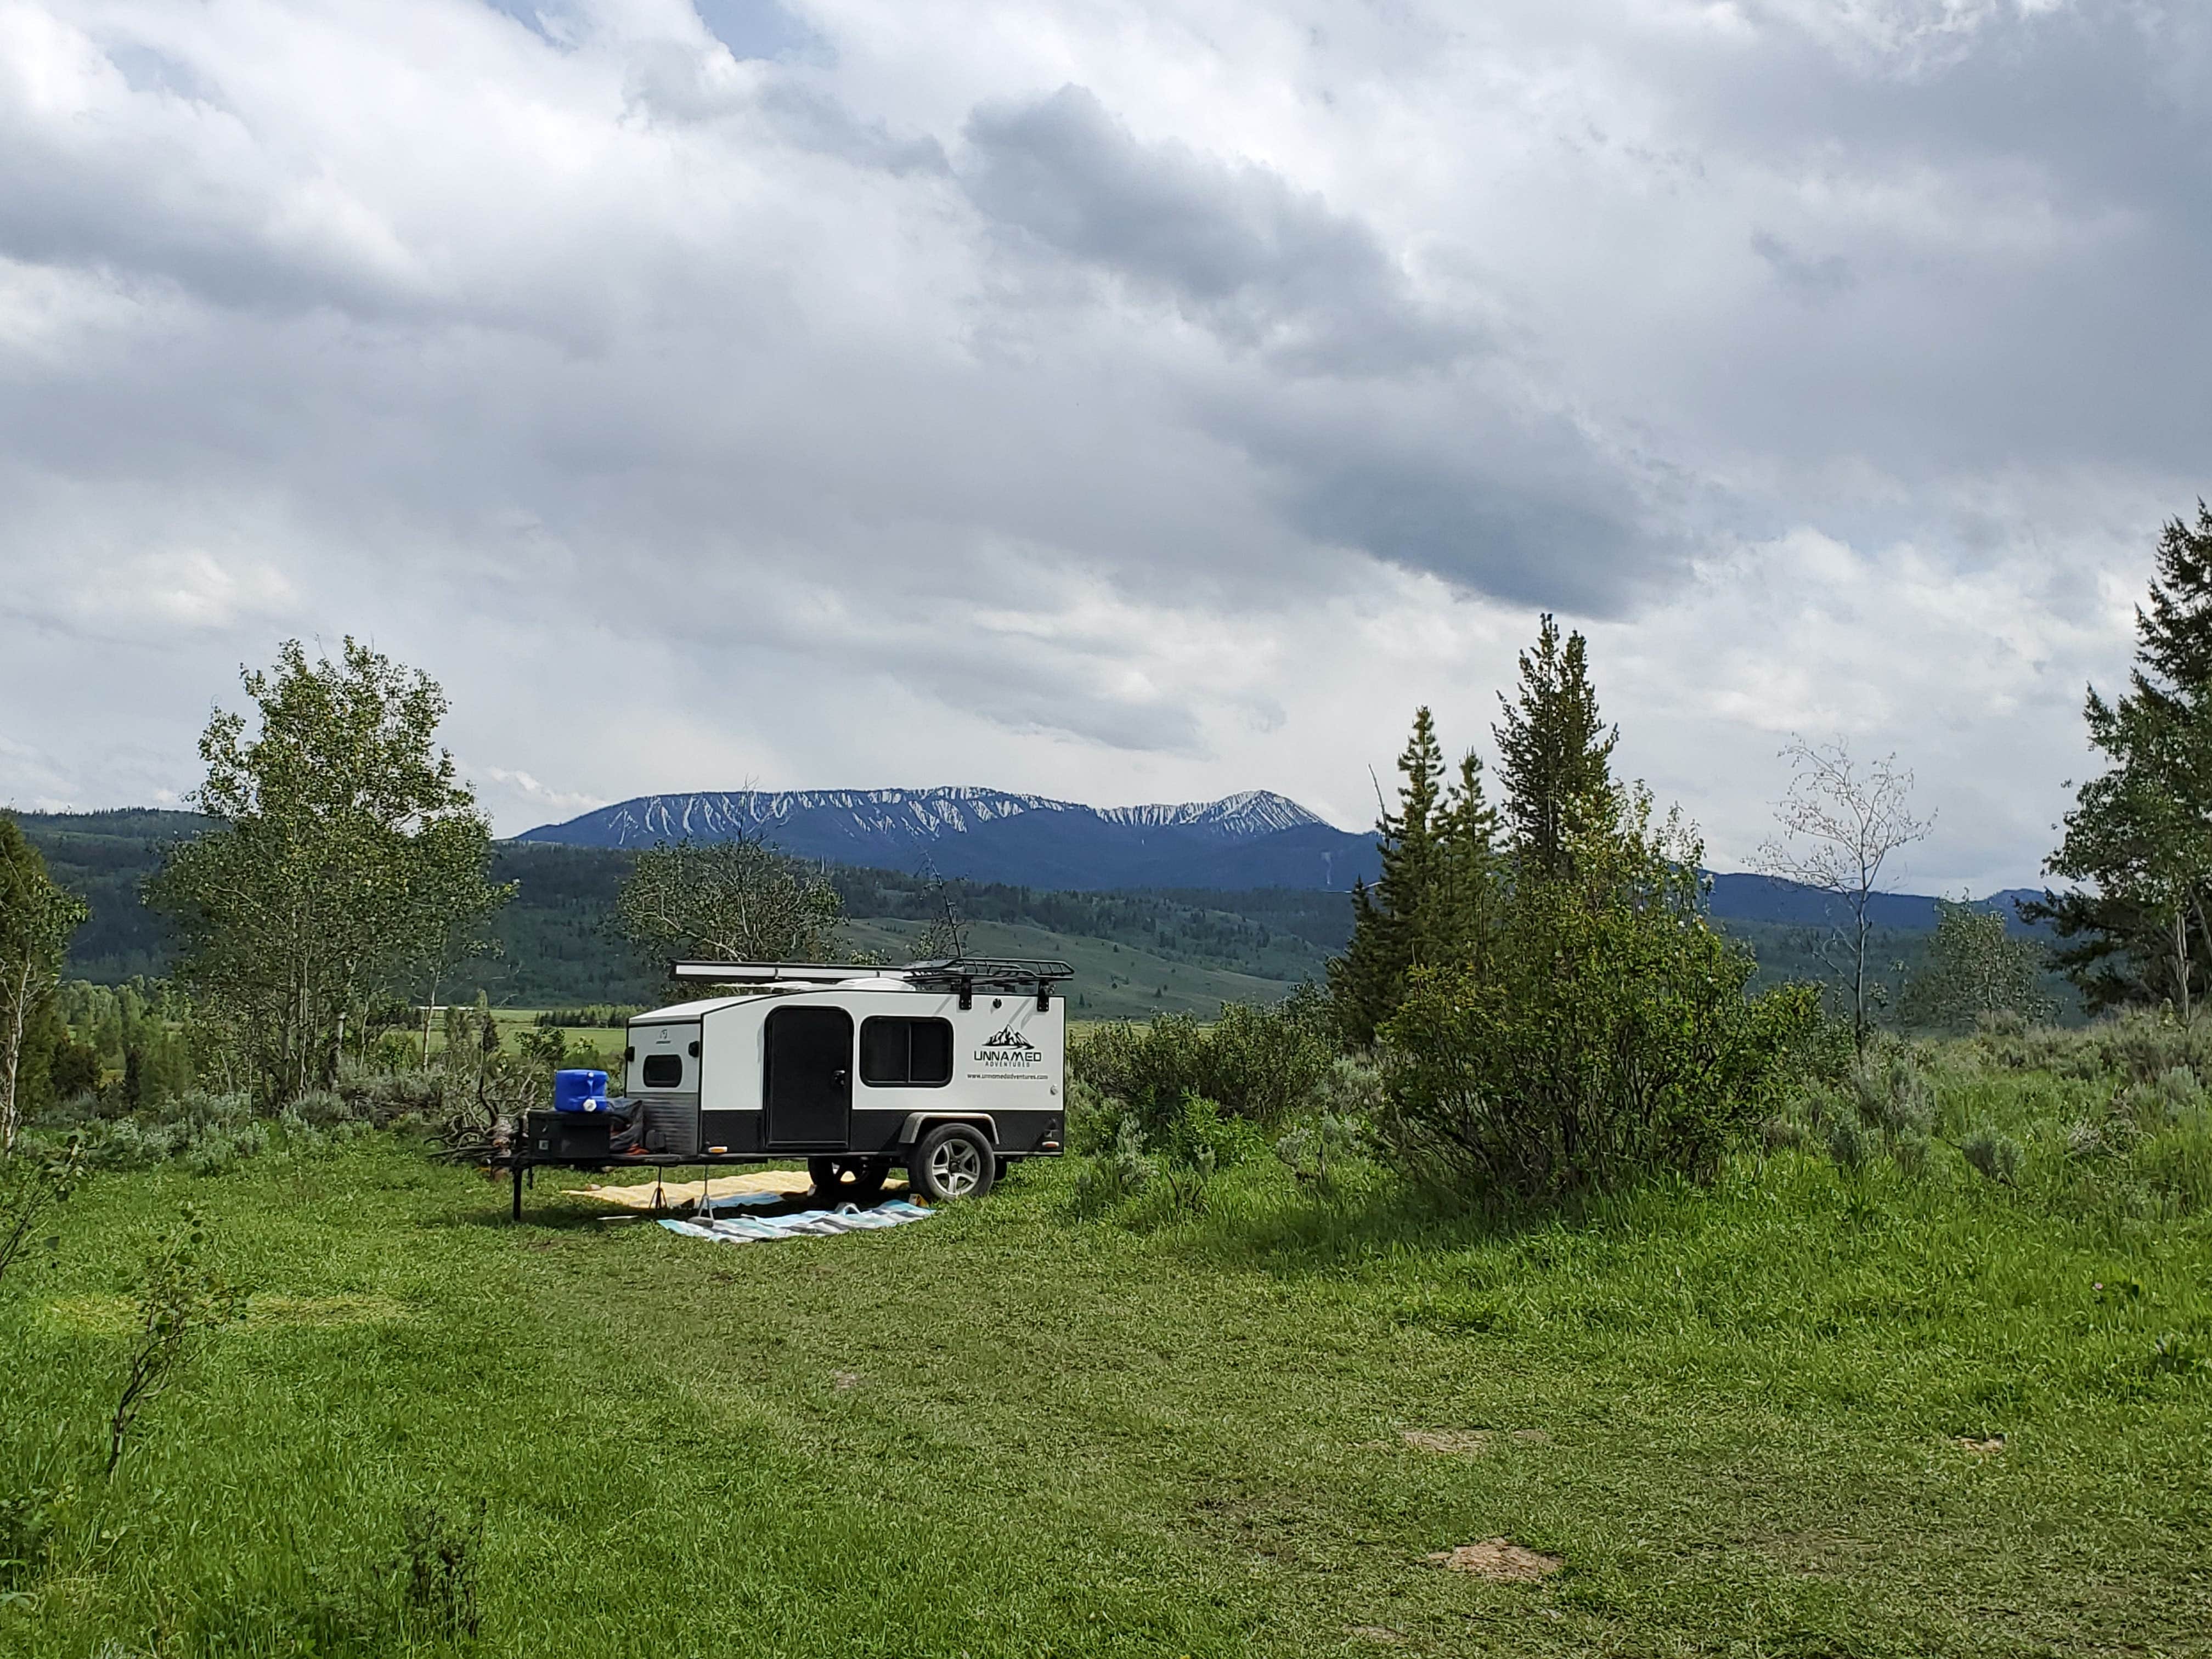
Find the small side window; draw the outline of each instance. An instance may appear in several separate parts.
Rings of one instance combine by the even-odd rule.
[[[860,1039],[861,1082],[876,1087],[940,1086],[950,1083],[952,1073],[952,1029],[950,1022],[940,1018],[909,1018],[879,1017],[863,1021]]]
[[[657,1054],[646,1057],[642,1070],[642,1086],[650,1089],[669,1089],[681,1086],[684,1071],[683,1057],[673,1054]]]

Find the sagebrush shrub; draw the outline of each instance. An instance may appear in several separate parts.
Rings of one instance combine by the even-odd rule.
[[[2014,1070],[2046,1070],[2061,1076],[2089,1080],[2112,1074],[2139,1084],[2154,1082],[2180,1069],[2198,1079],[2212,1074],[2212,1016],[2196,1018],[2185,1024],[2160,1012],[2132,1009],[2082,1029],[1984,1024],[1974,1039],[1976,1048],[1987,1061]]]
[[[259,1121],[237,1126],[212,1126],[198,1132],[182,1151],[182,1163],[194,1175],[210,1176],[225,1172],[241,1159],[257,1156],[267,1149],[269,1142],[268,1128]]]
[[[2163,1122],[2181,1122],[2204,1108],[2206,1095],[2197,1073],[2187,1066],[2179,1066],[2169,1068],[2146,1084],[2143,1091],[2145,1101],[2154,1106]]]
[[[2144,1139],[2130,1154],[2130,1171],[2166,1210],[2183,1215],[2198,1214],[2212,1207],[2212,1128],[2201,1118]]]
[[[1889,1139],[1927,1134],[1933,1127],[1936,1115],[1933,1092],[1927,1078],[1909,1050],[1898,1044],[1884,1044],[1869,1049],[1853,1063],[1848,1078],[1852,1097],[1861,1122]]]
[[[1831,1119],[1826,1127],[1825,1142],[1830,1156],[1840,1168],[1852,1171],[1861,1170],[1873,1157],[1876,1144],[1859,1122],[1851,1117],[1839,1115]]]
[[[1972,1168],[1996,1183],[2010,1186],[2014,1182],[2024,1158],[2020,1143],[1998,1130],[1985,1127],[1972,1132],[1960,1145],[1960,1152]]]
[[[1367,1150],[1368,1122],[1364,1120],[1324,1111],[1298,1122],[1276,1142],[1275,1153],[1298,1181],[1326,1193],[1333,1189],[1337,1175],[1345,1164],[1364,1155]]]
[[[442,1105],[447,1079],[441,1066],[365,1065],[349,1059],[341,1061],[331,1092],[343,1105],[343,1113],[316,1115],[310,1120],[327,1124],[341,1121],[343,1117],[362,1117],[380,1126],[403,1117],[434,1118]]]
[[[1929,1166],[1932,1153],[1932,1143],[1926,1135],[1909,1134],[1896,1139],[1891,1148],[1892,1155],[1900,1170],[1907,1176],[1917,1177],[1923,1174]]]
[[[1188,1097],[1194,1096],[1214,1103],[1224,1115],[1270,1128],[1321,1101],[1336,1074],[1336,1054],[1327,1034],[1294,1008],[1228,1004],[1212,1025],[1203,1025],[1188,1015],[1166,1014],[1144,1024],[1119,1020],[1102,1026],[1071,1046],[1070,1067],[1076,1079],[1135,1113],[1148,1146],[1161,1146]]]
[[[1142,1192],[1158,1174],[1158,1163],[1146,1153],[1139,1126],[1133,1115],[1125,1114],[1117,1119],[1112,1138],[1096,1152],[1085,1158],[1079,1169],[1073,1188],[1074,1206],[1079,1215],[1095,1216]]]
[[[1349,1055],[1339,1055],[1322,1086],[1321,1112],[1363,1133],[1376,1122],[1385,1102],[1382,1071],[1369,1059]]]

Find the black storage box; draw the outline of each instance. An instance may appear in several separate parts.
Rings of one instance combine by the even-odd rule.
[[[533,1109],[526,1115],[525,1155],[534,1158],[571,1159],[605,1158],[610,1155],[611,1115],[602,1113],[574,1113]]]

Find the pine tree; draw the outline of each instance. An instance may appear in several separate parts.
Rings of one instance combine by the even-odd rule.
[[[2177,518],[2163,527],[2148,606],[2136,608],[2137,664],[2130,677],[2134,699],[2166,715],[2202,712],[2212,690],[2212,510],[2200,499],[2195,529]],[[2093,708],[2099,702],[2093,690],[2090,699]]]
[[[1353,894],[1354,928],[1346,952],[1329,965],[1330,987],[1344,1034],[1356,1047],[1371,1044],[1376,1029],[1402,1002],[1409,974],[1416,968],[1473,964],[1480,959],[1495,902],[1497,815],[1484,797],[1479,757],[1464,757],[1456,787],[1445,784],[1446,769],[1430,708],[1417,709],[1412,735],[1396,765],[1402,779],[1397,811],[1383,806],[1377,824],[1381,870],[1375,884],[1356,884]]]
[[[1499,693],[1504,721],[1494,727],[1507,791],[1505,811],[1516,861],[1523,872],[1549,878],[1565,873],[1571,839],[1594,813],[1610,818],[1612,808],[1609,762],[1619,733],[1604,724],[1588,672],[1585,640],[1577,631],[1563,637],[1552,614],[1541,617],[1537,646],[1519,654],[1520,686],[1514,701]]]
[[[1462,760],[1459,778],[1441,813],[1441,869],[1431,927],[1437,944],[1436,957],[1480,969],[1485,966],[1492,941],[1496,938],[1504,890],[1503,863],[1498,848],[1499,815],[1486,797],[1480,757],[1470,750]]]
[[[2063,942],[2054,957],[2095,1008],[2166,999],[2185,1013],[2201,985],[2212,982],[2212,510],[2200,499],[2195,527],[2177,518],[2163,526],[2148,599],[2136,612],[2137,654],[2127,691],[2110,702],[2091,687],[2084,704],[2091,744],[2110,761],[2106,771],[2083,784],[2065,820],[2063,841],[2045,865],[2048,873],[2091,885],[2021,906],[2028,919],[2050,921]]]

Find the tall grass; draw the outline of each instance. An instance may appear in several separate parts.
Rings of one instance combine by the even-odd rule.
[[[99,1176],[72,1200],[63,1249],[1,1287],[0,1652],[31,1656],[567,1651],[1014,1656],[1411,1651],[1972,1655],[2200,1651],[2212,1618],[2202,1533],[2212,1494],[2212,1235],[2203,1109],[2163,1053],[2107,1073],[2022,1065],[2001,1040],[1914,1051],[1927,1125],[1843,1165],[1815,1138],[1732,1159],[1711,1183],[1660,1182],[1563,1206],[1456,1210],[1412,1193],[1370,1158],[1339,1158],[1326,1193],[1255,1141],[1218,1165],[1196,1206],[1147,1189],[1082,1202],[1074,1167],[1026,1166],[988,1200],[886,1233],[729,1249],[602,1221],[546,1182],[519,1229],[495,1191],[392,1132],[197,1177],[176,1164]],[[252,1296],[141,1424],[112,1482],[100,1478],[102,1425],[130,1346],[133,1263],[185,1199],[204,1211],[224,1274]],[[1430,1565],[1431,1553],[1498,1536],[1565,1559],[1542,1585],[1486,1584]],[[2021,1149],[2010,1182],[1989,1179],[1960,1148],[1984,1129]],[[1470,1450],[1443,1455],[1404,1436],[1446,1430]]]

